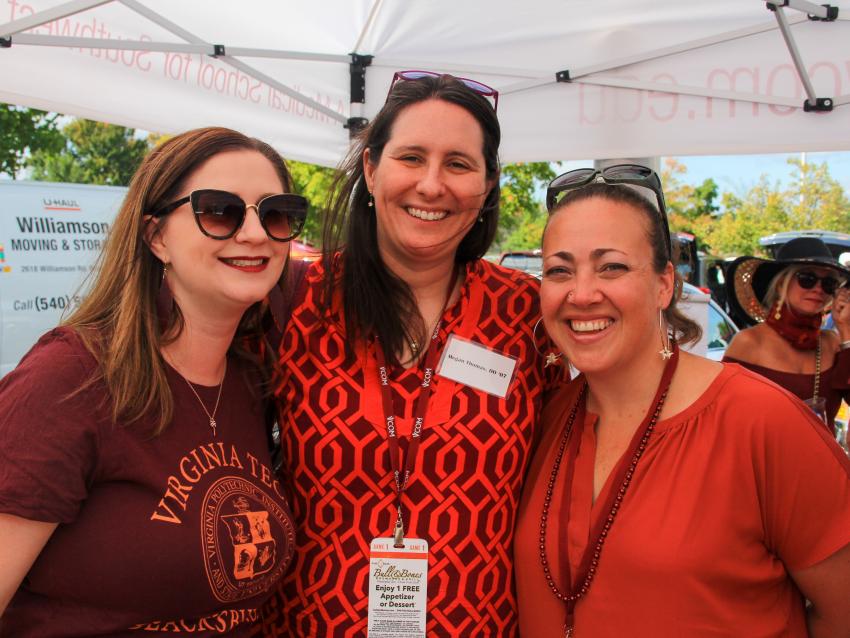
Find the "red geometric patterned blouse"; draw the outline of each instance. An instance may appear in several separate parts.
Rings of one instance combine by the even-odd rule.
[[[513,581],[512,547],[516,513],[537,430],[544,392],[566,374],[560,365],[544,369],[544,359],[534,350],[532,331],[539,316],[538,281],[528,275],[481,260],[468,265],[460,300],[444,312],[441,347],[451,332],[518,359],[515,375],[505,400],[436,375],[412,478],[403,498],[406,537],[426,538],[430,546],[428,581],[428,636],[516,636],[517,607]],[[295,490],[291,502],[297,528],[295,556],[288,576],[264,611],[266,636],[361,637],[366,634],[370,540],[390,535],[395,521],[394,494],[374,346],[360,347],[355,360],[346,360],[341,318],[329,324],[320,320],[315,303],[324,276],[319,263],[311,266],[280,350],[283,377],[279,389],[284,478]],[[421,389],[423,368],[391,369],[390,380],[401,447],[404,452],[411,429],[413,404]],[[552,349],[541,341],[540,350]]]

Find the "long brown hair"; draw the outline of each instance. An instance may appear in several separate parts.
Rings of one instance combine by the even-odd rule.
[[[371,162],[377,164],[392,135],[393,126],[404,108],[428,100],[440,100],[459,106],[472,115],[481,127],[486,179],[493,182],[481,209],[480,220],[471,227],[459,244],[454,261],[461,266],[480,258],[487,252],[496,234],[499,214],[499,165],[498,152],[501,136],[499,123],[492,105],[450,74],[400,82],[393,86],[385,104],[369,125],[360,134],[343,163],[333,186],[323,228],[323,259],[326,275],[321,308],[330,313],[335,291],[341,290],[347,348],[376,334],[388,353],[402,352],[406,340],[424,341],[427,337],[425,327],[409,286],[386,268],[379,254],[377,242],[377,221],[364,175],[363,152],[369,148]],[[341,250],[341,274],[337,268],[337,252]]]
[[[292,191],[292,181],[284,159],[266,143],[226,128],[208,127],[189,131],[171,138],[156,148],[145,158],[133,177],[127,194],[114,222],[94,272],[90,288],[83,302],[62,324],[76,330],[86,347],[98,361],[98,372],[84,388],[102,380],[107,387],[112,416],[116,423],[132,423],[145,416],[158,416],[153,435],[159,435],[173,417],[173,401],[160,348],[180,334],[183,327],[182,315],[176,305],[165,330],[161,331],[155,300],[162,280],[163,265],[152,253],[146,241],[146,216],[174,200],[187,179],[207,160],[223,152],[246,150],[260,152],[273,165],[285,190]],[[262,376],[275,355],[263,340],[263,326],[267,324],[268,304],[258,302],[245,311],[229,352],[255,363]]]

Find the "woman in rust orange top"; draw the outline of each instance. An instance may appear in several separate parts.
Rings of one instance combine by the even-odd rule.
[[[585,169],[558,177],[549,188],[550,217],[543,241],[544,271],[540,304],[548,333],[582,374],[546,404],[543,438],[531,466],[520,509],[515,547],[521,635],[537,638],[572,636],[590,637],[830,637],[850,635],[850,608],[845,601],[850,581],[850,462],[809,409],[783,390],[737,365],[717,363],[679,351],[677,342],[693,338],[698,330],[675,310],[680,287],[674,268],[658,176],[643,167],[624,165],[597,171]],[[649,188],[654,204],[634,191]]]

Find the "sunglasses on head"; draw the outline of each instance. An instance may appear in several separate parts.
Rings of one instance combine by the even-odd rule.
[[[660,177],[651,169],[642,165],[630,164],[610,165],[602,169],[586,168],[576,169],[565,173],[552,180],[547,189],[546,202],[547,210],[551,213],[560,200],[560,195],[599,182],[611,185],[629,185],[642,187],[649,190],[655,195],[657,206],[668,251],[668,258],[672,258],[672,246],[671,235],[667,218],[665,202]]]
[[[454,76],[453,77],[475,93],[486,98],[492,98],[493,111],[497,111],[499,93],[495,89],[475,80]],[[414,70],[408,70],[406,71],[399,71],[395,73],[388,92],[387,98],[388,98],[394,86],[401,81],[413,81],[425,78],[434,78],[441,77],[442,74],[428,71]]]
[[[820,280],[821,288],[826,295],[834,295],[837,289],[843,282],[839,279],[831,275],[819,276],[813,272],[807,271],[800,271],[795,274],[796,281],[802,289],[812,289]]]
[[[187,202],[191,204],[196,222],[202,233],[213,239],[224,240],[234,236],[244,223],[248,208],[254,208],[266,233],[270,239],[281,242],[285,242],[295,238],[301,232],[307,215],[308,203],[304,197],[293,194],[276,194],[265,197],[256,204],[247,204],[238,196],[227,191],[208,189],[200,189],[151,213],[152,217],[161,217],[172,212]]]

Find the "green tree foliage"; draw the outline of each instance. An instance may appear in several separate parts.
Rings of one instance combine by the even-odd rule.
[[[831,177],[826,164],[810,163],[804,164],[797,158],[789,158],[788,162],[792,167],[792,183],[788,193],[791,198],[787,201],[789,222],[794,228],[813,228],[846,232],[850,226],[850,202],[840,183]]]
[[[784,196],[777,182],[772,183],[766,176],[762,176],[758,183],[742,196],[737,196],[731,193],[725,193],[723,197],[724,214],[720,216],[707,229],[703,236],[705,243],[709,244],[716,253],[727,256],[750,254],[758,254],[760,250],[758,241],[761,237],[777,232],[794,229],[788,222],[785,207]]]
[[[726,192],[720,196],[722,207],[717,205],[718,187],[711,178],[696,187],[683,183],[686,167],[672,159],[666,161],[662,175],[671,227],[675,231],[690,232],[698,237],[702,247],[709,252],[725,256],[748,254],[760,254],[759,238],[778,232],[814,229],[846,232],[850,225],[850,202],[840,183],[831,177],[826,164],[810,163],[802,164],[799,159],[793,157],[788,160],[791,178],[786,188],[777,180],[772,180],[765,175],[748,191],[740,195]]]
[[[544,195],[542,189],[557,175],[551,163],[544,162],[523,163],[509,164],[502,167],[499,232],[496,239],[496,244],[506,250],[523,250],[539,248],[547,214],[542,200]]]
[[[0,103],[0,174],[5,174],[15,179],[21,170],[26,168],[30,155],[37,152],[58,152],[62,147],[64,142],[63,137],[57,126],[57,114]]]
[[[287,164],[293,180],[294,191],[308,199],[310,206],[307,220],[299,240],[316,246],[321,246],[321,230],[324,214],[327,204],[327,200],[336,171],[332,169],[312,164],[289,160]]]
[[[765,176],[749,191],[740,197],[728,193],[724,194],[723,205],[725,212],[706,230],[705,239],[717,252],[724,255],[760,254],[759,238],[776,232],[813,229],[846,232],[850,225],[850,201],[839,182],[831,177],[826,164],[809,163],[804,165],[796,158],[789,158],[788,162],[791,167],[791,182],[784,190],[778,182],[772,182]]]
[[[708,227],[713,221],[713,216],[720,208],[715,202],[719,196],[717,184],[710,178],[705,180],[702,184],[695,186],[683,183],[682,179],[687,169],[684,165],[672,158],[667,158],[661,176],[671,229],[673,231],[687,232],[697,236],[703,241]]]
[[[154,136],[147,139],[137,139],[134,129],[76,118],[61,129],[66,142],[59,152],[40,150],[33,153],[29,162],[34,180],[126,186],[147,152],[151,149]]]

